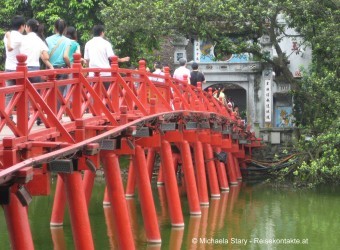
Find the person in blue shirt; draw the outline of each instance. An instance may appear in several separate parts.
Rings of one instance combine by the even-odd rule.
[[[71,40],[65,36],[64,37],[64,33],[66,29],[66,24],[64,20],[62,19],[58,19],[55,23],[54,27],[55,29],[55,34],[46,38],[46,41],[49,49],[49,53],[50,61],[54,68],[67,68],[71,66],[69,55],[69,52],[71,44]],[[56,79],[66,79],[59,75],[59,78]]]
[[[71,64],[69,56],[69,52],[71,44],[71,40],[64,35],[66,28],[67,28],[66,23],[63,19],[58,19],[55,23],[54,28],[55,34],[50,36],[46,38],[46,40],[49,50],[50,63],[52,64],[54,69],[63,68],[70,68]],[[56,77],[57,80],[66,79],[68,78],[68,74],[58,74]],[[64,94],[65,86],[58,87],[62,95]],[[58,102],[58,111],[60,108],[60,102]]]

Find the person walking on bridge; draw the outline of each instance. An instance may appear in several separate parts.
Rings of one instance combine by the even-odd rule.
[[[54,26],[55,34],[48,37],[46,39],[47,45],[48,43],[50,61],[54,68],[69,68],[71,65],[69,56],[69,52],[71,44],[71,40],[65,36],[64,37],[64,33],[66,29],[66,23],[63,19],[59,19],[55,22]],[[63,79],[67,79],[69,75],[65,74],[60,74],[58,75],[57,76],[57,80]]]
[[[85,44],[84,54],[84,58],[86,61],[86,66],[90,68],[110,68],[110,57],[115,55],[110,42],[105,39],[104,26],[102,25],[95,25],[93,29],[93,38]],[[130,57],[125,57],[121,58],[118,58],[118,62],[128,62],[130,59]],[[101,72],[100,75],[103,76],[109,76],[112,74],[109,72]],[[105,89],[108,90],[110,82],[104,82]],[[91,71],[88,76],[92,76],[95,74]]]
[[[49,61],[48,47],[46,43],[42,39],[39,35],[39,22],[35,19],[29,19],[26,23],[25,27],[26,35],[25,35],[20,48],[20,53],[27,55],[27,59],[26,64],[27,62],[28,71],[40,70],[41,67],[39,59],[43,61],[47,68],[53,69],[53,65]],[[38,78],[30,79],[32,83],[41,82],[41,77],[36,77]]]
[[[7,32],[4,37],[4,43],[6,51],[5,70],[7,72],[12,72],[16,71],[17,64],[17,60],[16,56],[20,53],[20,48],[23,38],[22,32],[23,34],[25,27],[25,19],[21,16],[16,16],[12,18],[11,23],[11,31]],[[7,106],[11,100],[13,96],[13,94],[7,94],[5,100],[5,105]],[[16,80],[7,80],[6,82],[6,86],[12,86],[16,84]],[[9,36],[10,37],[10,41],[8,41]],[[11,120],[12,119],[12,115],[10,115]]]
[[[194,62],[193,61],[192,67],[191,65],[192,69],[190,77],[190,81],[191,85],[195,86],[195,87],[197,86],[197,82],[201,82],[202,84],[206,82],[205,77],[203,73],[198,70],[198,63]]]
[[[66,28],[67,28],[66,23],[63,19],[57,19],[54,25],[54,30],[55,34],[45,38],[49,48],[49,54],[51,63],[55,69],[66,68],[71,68],[71,63],[69,57],[69,52],[71,44],[71,40],[64,35]],[[68,74],[58,74],[55,78],[58,80],[68,79]],[[59,86],[59,90],[62,96],[65,90],[66,86]],[[57,110],[60,110],[61,103],[58,99]]]
[[[186,69],[187,61],[185,58],[180,58],[179,61],[180,67],[179,67],[174,71],[173,78],[184,81],[184,75],[187,75],[188,79],[188,83],[190,84],[190,71],[187,67]]]
[[[85,44],[84,57],[86,61],[86,66],[90,68],[110,68],[110,63],[109,58],[115,55],[110,42],[105,39],[104,26],[102,25],[95,25],[93,29],[93,38]],[[125,57],[121,58],[118,58],[118,62],[128,62],[130,59],[130,57]],[[109,72],[101,72],[101,76],[109,76],[112,74]],[[93,77],[93,72],[89,75]]]

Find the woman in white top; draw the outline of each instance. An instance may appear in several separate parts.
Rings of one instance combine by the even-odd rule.
[[[40,63],[39,58],[43,61],[47,68],[53,69],[52,65],[49,61],[48,48],[47,44],[38,36],[39,24],[37,20],[33,19],[29,19],[26,23],[25,30],[27,34],[24,38],[21,45],[20,49],[20,53],[27,55],[27,59],[26,64],[27,62],[28,71],[40,70]],[[31,82],[40,82],[40,79],[31,79]]]

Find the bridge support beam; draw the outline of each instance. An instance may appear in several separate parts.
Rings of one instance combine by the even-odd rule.
[[[66,198],[65,190],[64,181],[58,173],[56,187],[54,199],[50,224],[51,227],[58,227],[63,225],[64,213],[65,212]]]
[[[212,148],[210,144],[204,144],[203,149],[204,147],[204,153],[206,165],[208,176],[210,191],[210,196],[214,198],[219,198],[220,196],[220,192],[218,184],[218,180],[215,166],[213,152]]]
[[[238,185],[237,179],[235,166],[234,162],[233,155],[231,152],[227,152],[227,171],[229,179],[229,184],[232,185]]]
[[[65,174],[63,178],[64,178],[65,185],[69,210],[73,236],[74,240],[75,248],[80,250],[87,249],[94,249],[94,245],[91,230],[90,221],[88,213],[87,204],[81,176],[81,172],[75,172],[71,174]]]
[[[135,194],[136,172],[135,167],[133,163],[132,157],[130,157],[129,162],[128,178],[127,180],[126,191],[125,196],[128,197],[133,197]]]
[[[168,202],[170,217],[172,226],[177,227],[184,227],[184,221],[182,211],[177,183],[176,174],[174,170],[173,163],[171,147],[170,142],[163,140],[161,144],[161,159],[162,169],[164,177],[166,194]]]
[[[34,246],[30,226],[29,224],[27,208],[22,205],[14,193],[10,192],[10,203],[7,205],[3,205],[7,226],[11,243],[12,249],[22,249],[33,250]]]
[[[234,157],[234,163],[236,171],[237,180],[242,180],[242,176],[240,168],[239,161],[237,157]]]
[[[180,144],[181,149],[181,153],[183,165],[183,169],[186,186],[187,193],[187,197],[189,202],[190,214],[193,215],[201,215],[201,213],[198,195],[197,186],[195,178],[195,175],[193,165],[189,142],[185,141]]]
[[[163,168],[162,164],[160,164],[158,174],[157,181],[157,185],[160,186],[164,185],[163,170]]]
[[[150,183],[149,177],[144,150],[141,146],[137,145],[135,149],[134,164],[136,168],[137,183],[138,187],[139,195],[145,228],[147,239],[148,242],[153,243],[161,243],[161,238],[158,224],[156,211]]]
[[[154,166],[155,162],[156,150],[155,148],[150,147],[147,152],[147,167],[150,180],[151,181],[153,174]]]
[[[88,170],[86,170],[84,174],[83,181],[84,190],[86,199],[87,206],[89,206],[91,197],[94,184],[96,174]]]
[[[109,206],[111,205],[109,196],[107,188],[107,186],[106,186],[104,191],[103,206]]]
[[[218,175],[219,182],[220,188],[223,191],[228,191],[230,190],[227,177],[226,168],[224,163],[222,162],[217,161],[215,162]]]
[[[203,147],[201,142],[198,141],[194,143],[194,155],[196,171],[197,183],[198,193],[201,206],[202,205],[209,205],[209,199],[208,192],[206,175],[204,163]]]
[[[226,170],[225,165],[224,163],[219,161],[220,160],[215,160],[215,163],[218,177],[220,189],[223,191],[229,191],[229,187]],[[218,146],[216,149],[216,153],[220,153],[221,151],[221,150]]]
[[[108,195],[113,213],[114,223],[117,234],[119,249],[135,249],[134,241],[131,226],[126,203],[124,191],[120,170],[119,163],[117,155],[110,151],[106,151],[102,150],[101,154],[103,161],[104,170],[106,181]]]

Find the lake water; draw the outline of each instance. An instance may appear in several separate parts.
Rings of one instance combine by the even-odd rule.
[[[202,207],[202,216],[198,217],[189,216],[188,204],[183,189],[181,193],[182,206],[185,217],[185,227],[181,229],[172,228],[170,222],[165,196],[164,187],[158,187],[153,183],[154,197],[161,231],[162,245],[147,245],[138,197],[127,200],[137,250],[138,249],[254,249],[312,249],[335,250],[340,249],[340,187],[333,187],[325,186],[312,189],[295,189],[288,187],[279,187],[266,183],[248,183],[244,182],[235,187],[231,187],[230,192],[222,193],[220,199],[210,199],[210,207]],[[34,239],[35,248],[39,250],[62,249],[74,249],[69,218],[66,214],[63,228],[51,230],[49,224],[53,200],[53,196],[46,197],[35,197],[29,207],[29,213],[31,228]],[[95,184],[89,210],[93,236],[96,249],[117,249],[117,243],[112,228],[110,207],[102,207],[104,182],[100,177]],[[0,211],[0,250],[10,249],[9,241],[3,211]]]

